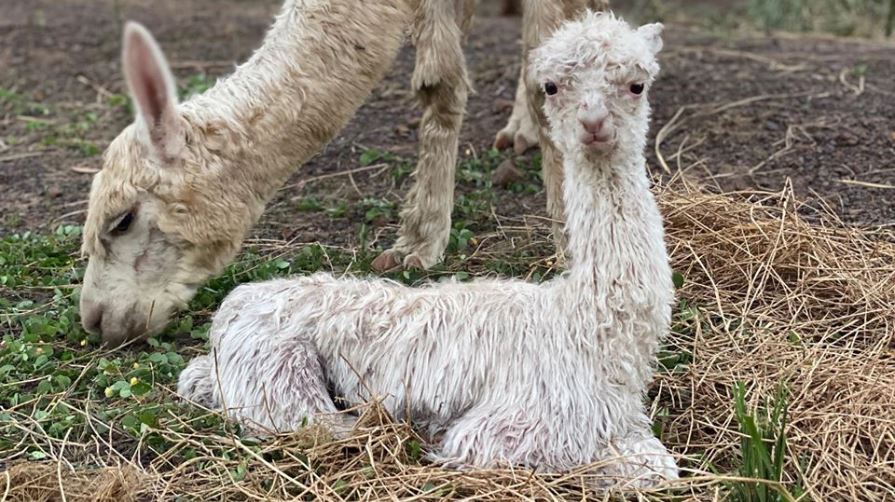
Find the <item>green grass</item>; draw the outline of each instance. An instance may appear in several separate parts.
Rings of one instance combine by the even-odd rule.
[[[0,110],[4,110],[13,115],[17,115],[29,117],[41,117],[50,115],[50,110],[47,106],[40,103],[29,100],[25,96],[14,89],[4,88],[0,87]]]
[[[78,259],[79,227],[62,227],[53,235],[24,234],[6,237],[0,243],[0,333],[0,456],[10,459],[19,458],[42,459],[51,453],[53,440],[83,440],[103,434],[120,435],[123,447],[142,448],[158,453],[165,450],[164,440],[150,430],[163,426],[177,428],[181,417],[194,417],[206,424],[222,428],[228,427],[218,418],[178,404],[170,398],[170,390],[185,363],[180,351],[182,343],[173,336],[186,325],[193,334],[207,330],[206,323],[181,322],[162,337],[152,339],[138,349],[109,352],[99,347],[98,340],[86,334],[79,326],[77,313],[78,289],[70,285],[80,283],[83,266]]]
[[[65,148],[78,152],[81,156],[90,157],[97,155],[102,152],[95,142],[86,137],[97,128],[99,117],[95,111],[82,111],[66,116],[57,110],[41,103],[31,101],[21,94],[9,89],[0,88],[0,110],[17,116],[17,121],[24,123],[23,134],[7,138],[6,143],[13,144],[30,141],[33,137],[36,143],[45,148]]]
[[[821,31],[843,36],[862,35],[886,31],[885,22],[890,10],[895,4],[888,0],[749,0],[747,13],[761,27],[769,30],[808,31]]]
[[[734,499],[740,502],[782,502],[795,499],[802,495],[801,485],[797,483],[787,484],[784,469],[787,453],[787,443],[788,393],[785,385],[780,384],[771,402],[765,404],[764,409],[751,411],[746,408],[746,386],[740,381],[734,388],[735,414],[741,435],[741,463],[739,469],[739,475],[744,478],[769,481],[770,483],[743,481],[733,483],[732,492]]]
[[[42,135],[41,142],[45,147],[54,147],[61,146],[78,152],[85,157],[91,157],[101,154],[100,148],[92,141],[84,138],[94,128],[98,120],[96,112],[88,111],[69,117],[69,121],[61,125],[48,125]],[[38,123],[32,120],[29,125]]]
[[[195,95],[201,94],[213,87],[217,79],[209,76],[203,73],[199,73],[190,76],[187,80],[185,84],[180,87],[179,92],[180,96],[185,100]]]

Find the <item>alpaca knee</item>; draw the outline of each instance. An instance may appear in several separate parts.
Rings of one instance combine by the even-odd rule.
[[[458,19],[458,13],[453,2],[441,0],[422,0],[414,31],[414,43],[416,51],[416,60],[411,83],[414,90],[418,92],[426,88],[431,88],[443,83],[451,87],[458,85],[468,86],[465,58],[463,52],[463,32],[461,27],[462,19]]]

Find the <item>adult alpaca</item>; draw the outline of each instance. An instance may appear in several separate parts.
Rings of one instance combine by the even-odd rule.
[[[418,423],[440,439],[431,456],[450,465],[484,467],[505,463],[559,472],[596,461],[607,461],[603,474],[640,487],[678,476],[675,461],[651,432],[643,401],[659,343],[669,327],[673,290],[661,216],[649,188],[643,152],[650,114],[646,94],[659,69],[654,55],[661,49],[661,24],[633,28],[610,14],[590,14],[566,25],[532,55],[532,76],[545,90],[551,138],[564,154],[564,195],[571,260],[569,273],[542,285],[506,280],[440,284],[415,289],[382,279],[335,278],[327,274],[238,286],[224,301],[210,331],[212,354],[192,360],[179,378],[179,394],[210,407],[227,407],[230,416],[255,429],[288,431],[337,411],[328,389],[352,403],[364,401],[369,391],[381,396],[390,412]]]
[[[81,292],[81,317],[84,328],[112,344],[161,332],[176,311],[184,307],[200,285],[232,260],[253,224],[286,178],[337,134],[388,69],[408,30],[416,48],[416,64],[411,85],[423,107],[418,165],[402,211],[397,243],[373,262],[378,271],[398,266],[427,268],[440,259],[449,237],[458,138],[469,90],[462,44],[476,0],[287,0],[261,48],[232,75],[219,81],[212,89],[184,103],[178,103],[171,73],[160,49],[146,30],[131,23],[124,31],[123,69],[139,116],[108,146],[102,171],[94,177],[84,230],[83,253],[89,257]],[[587,4],[606,0],[528,0],[524,17],[526,48]],[[539,99],[531,84],[521,83],[514,112],[504,133],[537,142],[537,130],[527,110]],[[554,147],[541,137],[550,216],[562,219],[557,194],[561,184]]]
[[[468,88],[461,41],[474,2],[470,0],[286,0],[261,48],[229,77],[219,80],[211,90],[178,104],[172,76],[163,54],[149,32],[132,22],[125,27],[122,63],[128,87],[138,112],[135,122],[122,131],[106,150],[103,169],[95,176],[91,190],[82,249],[89,259],[80,296],[83,327],[113,344],[161,331],[175,311],[185,306],[200,285],[234,258],[251,226],[288,176],[336,135],[386,73],[411,27],[418,58],[412,83],[424,105],[417,184],[437,189],[437,204],[447,207],[445,227],[449,228],[453,170]],[[417,211],[405,218],[407,228],[438,226],[426,210],[433,200],[421,194],[424,203],[410,203]]]

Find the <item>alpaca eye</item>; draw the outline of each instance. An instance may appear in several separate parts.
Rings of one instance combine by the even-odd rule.
[[[558,89],[555,83],[551,82],[547,82],[544,87],[545,93],[548,95],[555,95],[558,91]]]
[[[134,217],[134,213],[131,211],[124,215],[118,222],[112,230],[112,235],[120,235],[126,232],[129,228],[133,221]]]
[[[635,95],[639,95],[642,94],[645,88],[644,84],[632,84],[629,89],[631,93]]]

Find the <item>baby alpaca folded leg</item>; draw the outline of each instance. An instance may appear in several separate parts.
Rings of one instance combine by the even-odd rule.
[[[625,489],[641,489],[654,487],[665,481],[672,481],[679,478],[678,467],[673,457],[659,439],[655,437],[647,430],[640,434],[634,435],[615,441],[599,455],[598,460],[607,460],[612,463],[601,473],[605,478],[605,483],[599,482],[600,486],[604,488]]]
[[[532,422],[524,420],[521,415],[516,418],[500,413],[493,413],[493,409],[483,409],[479,411],[472,410],[456,421],[445,433],[437,450],[428,455],[429,459],[450,468],[488,468],[500,466],[518,465],[535,468],[541,462],[543,445],[539,446],[536,439],[539,434]]]
[[[227,416],[260,433],[289,432],[316,421],[329,422],[343,429],[342,419],[321,417],[337,411],[328,391],[322,365],[312,341],[301,329],[284,330],[282,314],[285,305],[275,299],[280,284],[258,284],[238,287],[224,302],[215,317],[210,334],[211,350],[209,355],[194,359],[180,377],[178,389],[182,396],[218,409],[223,408]]]
[[[222,339],[217,361],[218,372],[222,375],[220,391],[222,404],[227,408],[229,414],[251,427],[274,432],[289,432],[308,424],[320,421],[326,423],[331,421],[320,416],[338,412],[328,392],[323,371],[318,357],[310,342],[278,339],[263,335],[257,335],[246,340],[237,347],[230,347]]]

